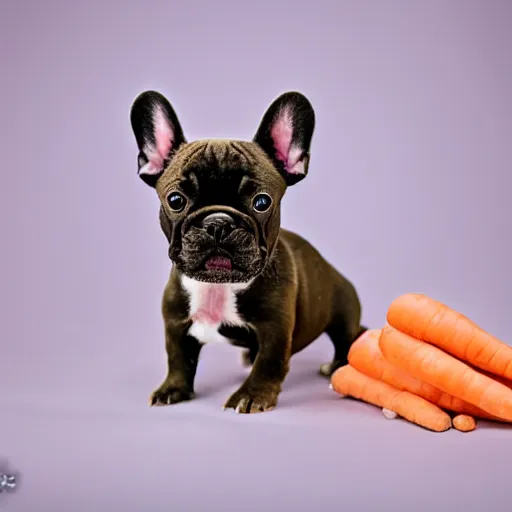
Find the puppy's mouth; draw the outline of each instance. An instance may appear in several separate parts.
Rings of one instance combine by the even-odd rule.
[[[214,283],[247,283],[251,279],[261,272],[264,261],[261,259],[255,259],[251,251],[247,255],[248,259],[250,255],[250,261],[245,262],[242,254],[242,261],[239,253],[232,256],[223,251],[221,253],[216,252],[205,257],[202,261],[195,264],[186,261],[177,262],[181,271],[190,277],[198,281]]]
[[[233,268],[232,262],[230,258],[223,256],[215,256],[210,258],[205,262],[204,267],[208,271],[232,272]]]

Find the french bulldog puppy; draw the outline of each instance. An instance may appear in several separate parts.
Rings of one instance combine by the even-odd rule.
[[[227,343],[244,349],[243,361],[252,367],[247,379],[225,402],[224,407],[243,413],[264,412],[275,407],[290,365],[290,358],[326,332],[334,346],[334,359],[320,368],[325,377],[347,362],[347,353],[352,343],[366,329],[360,324],[361,306],[354,286],[329,263],[304,238],[280,227],[280,205],[287,188],[301,181],[308,174],[310,146],[315,125],[315,113],[308,99],[298,92],[288,92],[275,99],[264,115],[252,141],[224,140],[201,140],[188,143],[176,114],[166,98],[156,91],[145,91],[136,98],[131,109],[131,124],[138,148],[138,174],[145,183],[155,189],[160,201],[160,224],[169,244],[168,254],[172,264],[162,303],[168,370],[166,378],[150,397],[150,405],[173,404],[194,398],[194,383],[201,347],[206,343]]]

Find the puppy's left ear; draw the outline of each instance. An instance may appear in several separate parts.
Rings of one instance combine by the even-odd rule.
[[[131,124],[139,150],[138,161],[138,174],[143,181],[151,187],[155,187],[157,181],[164,171],[167,164],[180,145],[186,142],[180,123],[174,110],[166,98],[158,92],[152,91],[147,91],[140,94],[135,100],[132,106],[130,116]]]
[[[260,145],[273,161],[276,167],[284,178],[288,186],[293,185],[304,178],[307,174],[310,158],[309,154],[311,141],[315,126],[315,115],[312,105],[305,96],[297,92],[287,92],[278,97],[270,106],[264,115],[253,141]]]

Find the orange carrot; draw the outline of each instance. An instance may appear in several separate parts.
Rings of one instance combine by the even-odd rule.
[[[469,366],[471,366],[477,371],[490,378],[497,381],[511,389],[512,389],[512,380],[496,375],[491,372],[486,371],[476,367],[472,365]]]
[[[379,347],[379,339],[382,329],[370,329],[361,335],[352,345],[348,354],[348,361],[351,366],[368,376],[388,384],[399,390],[406,391],[421,397],[443,409],[455,412],[495,420],[499,420],[475,406],[440,390],[434,386],[416,378],[403,370],[394,366],[385,359]]]
[[[394,412],[409,421],[433,431],[440,432],[451,429],[451,419],[448,414],[424,399],[408,392],[398,390],[387,384],[371,378],[365,375],[348,364],[335,371],[331,377],[331,383],[334,390],[343,396],[349,396],[385,409],[383,412],[390,418],[389,411]]]
[[[468,415],[461,414],[454,417],[452,421],[453,427],[458,430],[463,432],[467,432],[472,431],[476,429],[476,422],[474,418]]]
[[[438,388],[443,391],[463,400],[502,420],[512,421],[512,390],[500,383],[476,371],[471,367],[434,346],[414,338],[390,326],[385,326],[382,330],[379,342],[380,348],[385,359],[393,365]]]
[[[391,303],[387,313],[387,321],[393,327],[413,337],[432,344],[455,356],[461,360],[468,362],[479,368],[512,380],[512,347],[499,340],[465,316],[442,303],[422,294],[408,293],[397,298]]]

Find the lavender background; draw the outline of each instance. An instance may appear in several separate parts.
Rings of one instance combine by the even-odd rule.
[[[475,433],[432,434],[401,421],[386,421],[376,407],[338,399],[317,374],[319,364],[331,357],[331,345],[324,337],[297,357],[276,411],[244,418],[221,410],[222,403],[246,375],[235,349],[207,346],[197,377],[198,400],[170,408],[149,409],[146,399],[166,374],[159,299],[169,270],[165,240],[157,223],[157,196],[136,177],[136,147],[129,123],[129,110],[135,95],[148,88],[160,90],[173,102],[189,139],[208,137],[251,138],[265,109],[278,94],[292,88],[307,94],[316,109],[318,123],[313,143],[310,176],[286,194],[282,224],[305,235],[358,286],[366,325],[382,326],[388,303],[401,292],[424,291],[461,311],[509,343],[512,300],[511,185],[512,143],[512,3],[507,1],[329,1],[305,3],[262,0],[84,2],[4,0],[0,7],[2,222],[0,396],[0,454],[24,476],[18,493],[1,502],[10,511],[108,511],[285,510],[340,509],[350,511],[385,510],[506,510],[510,492],[511,430],[483,424]]]

